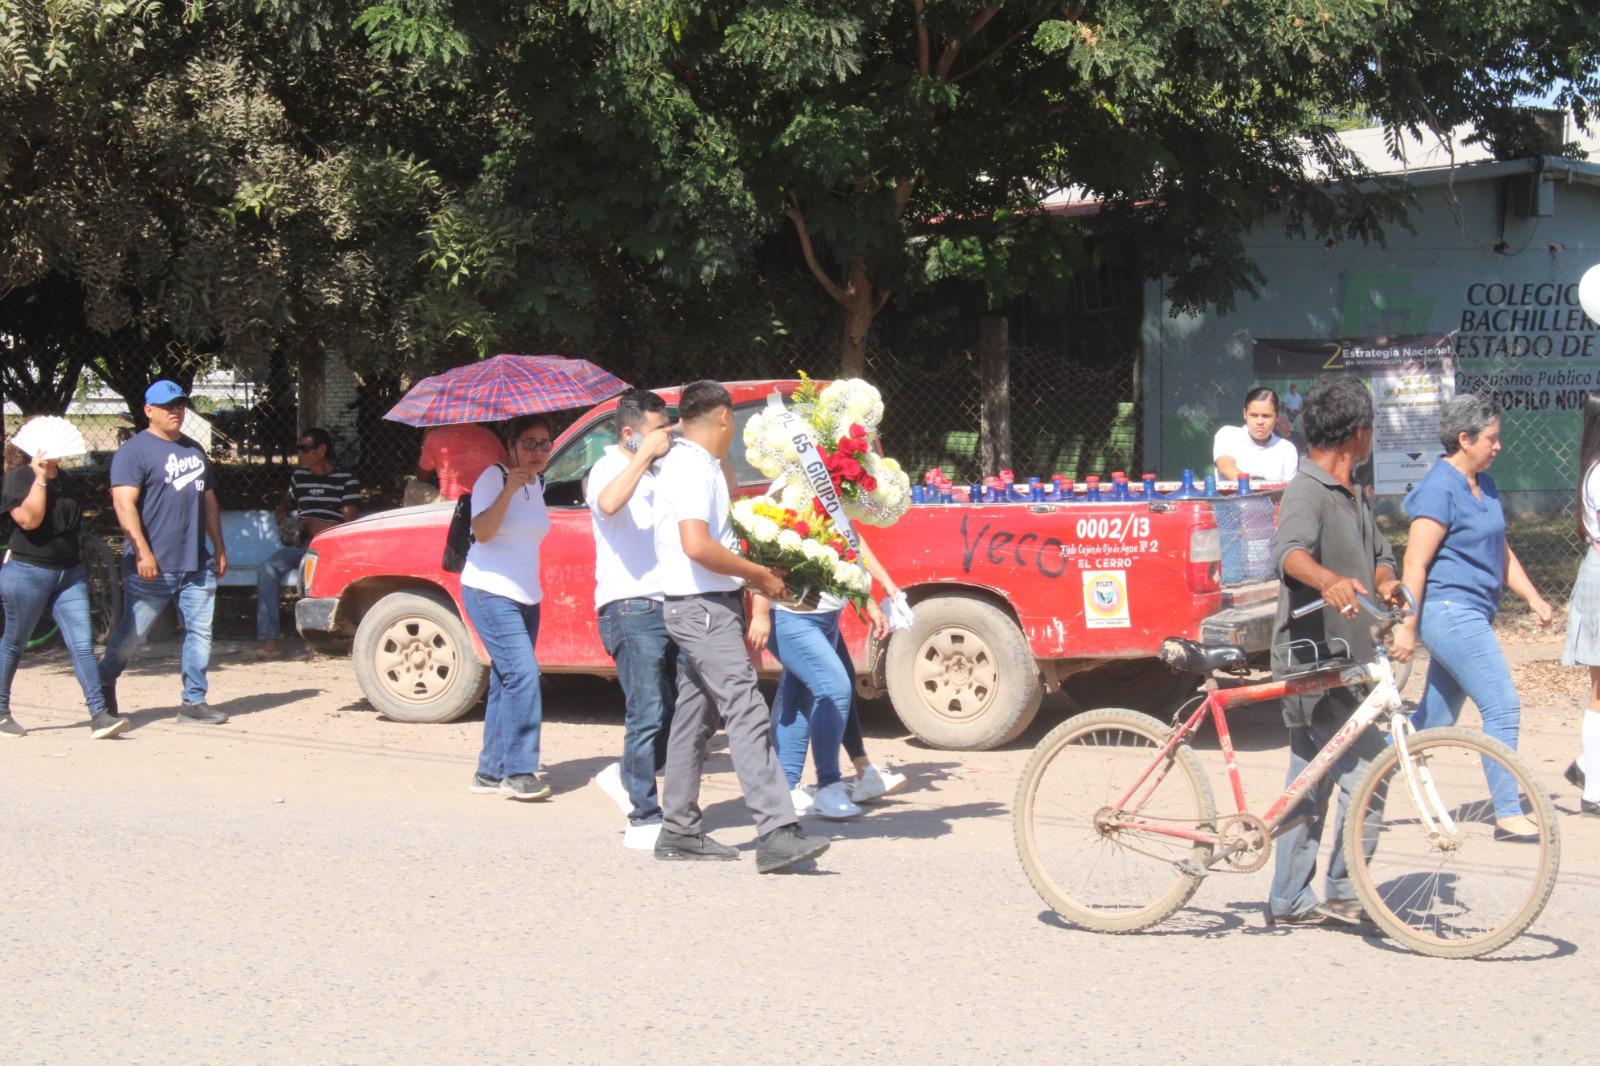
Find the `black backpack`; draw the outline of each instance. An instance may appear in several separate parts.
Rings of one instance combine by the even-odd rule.
[[[441,567],[445,572],[460,573],[464,568],[468,552],[474,541],[471,528],[472,522],[471,503],[472,495],[470,490],[458,497],[449,526],[441,560]],[[496,467],[501,470],[503,476],[508,472],[503,464],[495,463]]]

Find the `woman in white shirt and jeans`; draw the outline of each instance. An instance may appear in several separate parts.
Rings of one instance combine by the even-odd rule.
[[[1572,762],[1565,772],[1566,779],[1581,790],[1580,814],[1600,817],[1600,393],[1590,393],[1585,405],[1579,463],[1579,531],[1589,543],[1570,598],[1563,664],[1589,667],[1590,696],[1581,727],[1581,759]]]
[[[539,671],[535,654],[540,614],[539,545],[551,528],[539,475],[549,461],[553,438],[551,424],[544,415],[514,418],[508,425],[508,465],[492,464],[479,476],[471,488],[472,542],[461,574],[462,598],[467,615],[489,654],[491,670],[480,761],[470,788],[474,793],[502,793],[519,800],[543,799],[551,792],[539,771],[542,709]]]
[[[1259,387],[1251,390],[1244,399],[1243,426],[1224,426],[1215,434],[1213,450],[1215,468],[1220,479],[1236,480],[1242,472],[1257,482],[1285,483],[1293,477],[1299,462],[1299,454],[1294,443],[1274,433],[1280,412],[1279,398],[1273,389]]]

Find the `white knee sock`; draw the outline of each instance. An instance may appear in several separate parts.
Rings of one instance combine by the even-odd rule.
[[[1600,711],[1589,710],[1585,713],[1582,728],[1583,757],[1582,764],[1585,774],[1585,786],[1583,798],[1592,802],[1600,802],[1600,771],[1600,750]]]

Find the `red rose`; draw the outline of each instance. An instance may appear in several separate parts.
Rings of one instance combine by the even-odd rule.
[[[860,485],[865,491],[870,492],[875,491],[878,485],[877,479],[870,475],[864,475],[860,480]]]
[[[813,509],[816,514],[825,518],[827,515],[827,509],[820,499],[813,498]]]
[[[793,524],[792,528],[797,534],[803,538],[809,536],[810,531],[810,527],[808,523],[802,520],[796,520]]]
[[[748,540],[741,538],[739,541],[739,546],[741,554],[748,555],[750,548]]]
[[[847,549],[841,553],[841,558],[846,561],[854,561],[857,557],[857,553],[852,549]]]
[[[867,432],[861,424],[857,423],[852,423],[849,427],[848,431],[851,437],[857,438],[859,440],[865,440]]]

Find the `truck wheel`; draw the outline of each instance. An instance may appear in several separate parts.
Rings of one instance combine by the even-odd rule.
[[[353,656],[358,683],[375,709],[392,720],[416,723],[440,723],[454,720],[473,708],[482,697],[488,682],[488,670],[476,660],[469,631],[448,600],[428,593],[395,592],[377,601],[361,620],[354,639]]]
[[[1174,672],[1158,659],[1142,658],[1108,663],[1067,677],[1062,680],[1062,692],[1076,705],[1085,709],[1112,707],[1130,708],[1158,716],[1169,714],[1195,692],[1201,679],[1199,675]]]
[[[895,635],[889,646],[886,681],[892,703],[904,726],[932,747],[955,750],[988,750],[1017,737],[1031,723],[1041,703],[1043,689],[1037,666],[1017,625],[1006,613],[986,601],[964,596],[944,596],[922,601],[915,606],[915,620],[909,631]]]

